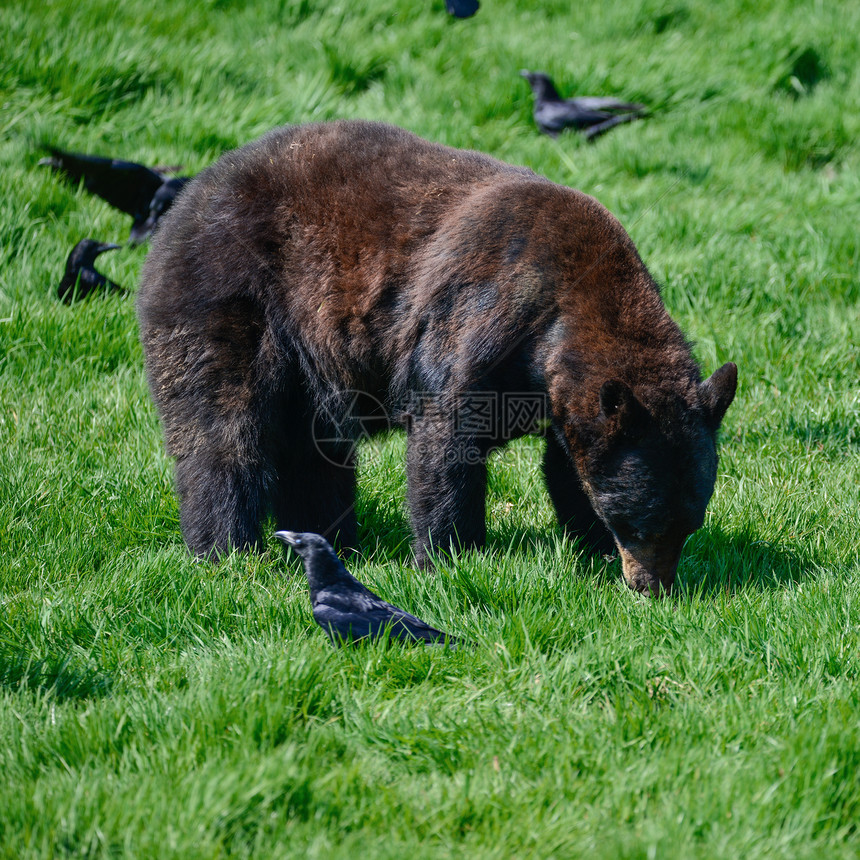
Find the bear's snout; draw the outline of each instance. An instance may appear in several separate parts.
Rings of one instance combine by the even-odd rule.
[[[632,589],[649,596],[658,597],[669,593],[674,582],[683,544],[677,546],[645,546],[627,547],[618,545],[622,561],[623,574],[628,585]]]

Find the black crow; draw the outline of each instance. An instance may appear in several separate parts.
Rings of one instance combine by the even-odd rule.
[[[114,207],[132,216],[133,221],[129,240],[135,244],[143,242],[152,231],[158,219],[170,206],[179,190],[191,177],[171,177],[165,173],[133,162],[90,155],[72,153],[49,147],[50,156],[40,160],[40,164],[62,173],[75,182],[83,181],[87,190],[101,197]]]
[[[142,224],[136,220],[131,229],[130,239],[135,245],[143,242],[152,232],[161,216],[169,209],[180,190],[192,177],[187,176],[167,178],[156,191],[149,204],[149,212]]]
[[[619,124],[639,118],[645,112],[645,105],[623,102],[611,97],[597,97],[585,96],[566,99],[561,97],[549,76],[542,72],[531,72],[524,70],[519,73],[529,82],[534,95],[534,118],[541,132],[554,137],[567,127],[581,131],[589,141]]]
[[[65,273],[57,288],[58,297],[67,304],[77,299],[82,299],[95,289],[102,288],[125,293],[123,288],[100,273],[94,267],[96,257],[104,251],[121,248],[119,244],[101,243],[91,239],[83,239],[77,243],[67,259]]]
[[[458,18],[467,18],[473,16],[477,11],[479,7],[479,0],[445,0],[447,12]]]
[[[290,546],[301,556],[308,581],[314,618],[327,634],[335,646],[345,641],[382,637],[387,631],[390,638],[405,642],[446,643],[450,646],[457,646],[457,639],[430,626],[416,617],[383,600],[363,585],[349,573],[328,542],[319,534],[279,531],[274,534],[281,541]]]

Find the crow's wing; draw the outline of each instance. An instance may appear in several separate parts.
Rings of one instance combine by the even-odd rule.
[[[479,7],[479,0],[446,0],[446,10],[452,15],[459,18],[465,18],[470,17],[476,13]]]
[[[610,97],[600,97],[578,96],[568,100],[574,102],[580,107],[587,110],[606,111],[644,111],[645,107],[640,104],[623,102],[617,99]]]
[[[58,286],[57,292],[59,297],[64,303],[69,304],[74,301],[83,299],[95,290],[102,289],[124,293],[125,291],[120,285],[114,282],[92,267],[82,267],[76,271],[66,273]]]
[[[77,181],[83,180],[86,188],[116,208],[136,218],[148,216],[151,201],[156,192],[166,179],[163,175],[143,165],[116,159],[67,152],[51,148],[51,157],[41,162]]]
[[[379,636],[388,627],[391,638],[406,641],[416,641],[433,642],[447,640],[454,645],[454,639],[407,612],[383,600],[362,586],[361,590],[350,587],[333,586],[318,592],[313,604],[314,618],[324,630],[342,639],[350,637],[354,639]]]
[[[615,115],[601,123],[590,126],[583,132],[586,138],[591,140],[612,128],[622,123],[639,119],[639,114],[631,113]]]
[[[568,127],[583,128],[603,122],[612,117],[610,113],[580,107],[569,102],[547,102],[535,108],[534,117],[541,129],[556,132]]]
[[[175,177],[164,181],[156,190],[149,202],[146,212],[136,217],[131,229],[130,237],[133,243],[143,242],[152,232],[161,216],[169,209],[181,189],[192,177]]]

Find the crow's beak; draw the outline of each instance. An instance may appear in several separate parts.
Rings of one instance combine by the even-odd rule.
[[[286,531],[277,531],[274,536],[284,543],[290,546],[296,546],[300,544],[299,534],[294,532]]]
[[[531,74],[528,70],[522,69],[519,73],[520,76],[526,78]]]
[[[129,242],[132,245],[138,245],[143,243],[151,233],[153,226],[151,219],[147,218],[146,220],[134,222],[130,231]]]
[[[105,251],[116,249],[120,249],[122,246],[118,244],[112,243],[100,243],[98,253],[101,253]]]

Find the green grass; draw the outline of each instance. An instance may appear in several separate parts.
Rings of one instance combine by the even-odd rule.
[[[44,2],[0,5],[0,775],[0,857],[366,857],[847,858],[860,855],[860,303],[860,6],[849,2],[614,0],[599,4],[487,0],[468,22],[448,17],[440,0],[325,4],[317,0]],[[409,568],[402,436],[379,437],[363,449],[359,507],[365,556],[354,572],[391,600],[477,644],[464,651],[370,647],[334,652],[310,616],[305,583],[273,539],[258,556],[234,555],[218,566],[192,562],[182,546],[170,467],[147,391],[131,298],[101,295],[69,308],[54,297],[65,256],[79,237],[124,240],[130,219],[37,166],[42,143],[196,170],[277,124],[346,116],[387,120],[444,143],[480,149],[594,194],[622,220],[660,283],[670,311],[692,338],[706,373],[728,359],[740,365],[740,390],[723,427],[719,481],[705,525],[687,544],[675,598],[651,603],[624,588],[617,563],[588,559],[561,539],[539,478],[540,440],[523,440],[493,460],[489,486],[490,546],[423,575]],[[553,141],[536,133],[521,68],[546,69],[566,93],[613,94],[650,105],[653,115],[588,145],[572,134]],[[134,288],[147,249],[125,248],[98,261],[109,277]]]

